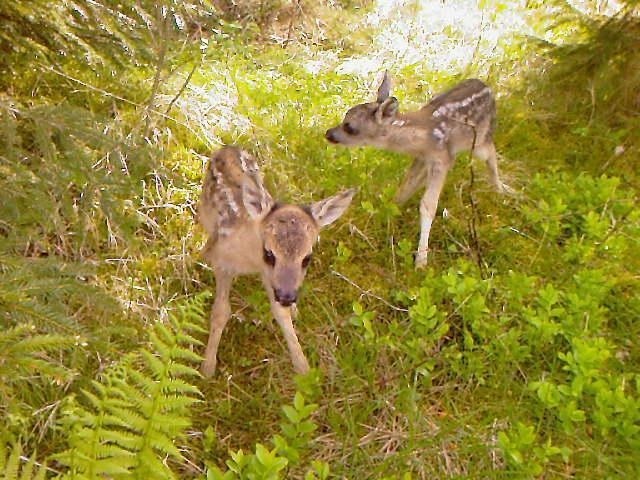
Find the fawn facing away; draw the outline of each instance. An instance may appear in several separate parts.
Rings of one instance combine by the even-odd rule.
[[[320,228],[332,223],[342,215],[352,200],[355,189],[347,190],[307,206],[280,204],[275,202],[264,186],[256,159],[249,153],[236,147],[225,147],[214,153],[207,166],[200,202],[198,206],[198,219],[209,236],[202,252],[205,259],[214,269],[216,284],[216,294],[210,317],[210,333],[201,370],[206,377],[215,373],[217,351],[221,336],[230,315],[229,296],[233,280],[237,275],[260,274],[271,304],[271,312],[283,331],[294,368],[298,373],[306,373],[310,368],[300,345],[292,321],[291,308],[296,301],[298,290],[304,278]]]
[[[472,151],[473,155],[485,161],[488,167],[492,183],[499,193],[512,190],[502,183],[499,175],[496,150],[492,138],[496,113],[494,98],[488,86],[476,79],[465,80],[446,92],[437,96],[418,111],[401,114],[397,98],[389,96],[391,83],[386,71],[378,91],[376,101],[357,105],[348,110],[342,123],[326,132],[326,138],[329,142],[349,146],[373,146],[388,150],[413,155],[414,161],[396,195],[396,202],[404,203],[421,187],[426,185],[426,190],[420,202],[420,238],[415,261],[417,268],[427,264],[428,243],[431,226],[436,213],[438,201],[448,172],[455,162],[456,154],[462,151]]]

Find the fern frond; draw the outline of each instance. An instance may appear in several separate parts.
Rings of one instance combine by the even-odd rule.
[[[20,465],[23,458],[22,453],[22,446],[19,444],[14,445],[8,453],[4,444],[0,444],[0,477],[4,480],[44,480],[46,473],[46,465],[36,465],[35,456],[30,457],[22,469]]]
[[[53,4],[45,0],[16,0],[0,4],[0,16],[6,25],[0,32],[0,46],[4,52],[37,52],[39,56],[46,58],[64,53],[64,55],[83,59],[93,65],[107,62],[120,63],[127,57],[135,55],[141,59],[149,59],[151,44],[147,18],[153,8],[145,5],[141,7],[130,1],[120,2],[116,5],[105,2],[68,1],[58,4]],[[145,13],[143,18],[141,11]]]
[[[60,362],[61,353],[73,346],[76,342],[76,338],[62,335],[46,335],[38,334],[34,325],[17,325],[0,331],[0,404],[8,405],[11,399],[19,398],[26,404],[33,404],[34,399],[31,394],[34,384],[34,380],[56,384],[68,383],[75,376],[75,372]],[[37,403],[33,408],[40,408]]]
[[[65,413],[66,425],[71,431],[68,450],[55,458],[69,467],[68,476],[74,478],[94,478],[98,476],[145,478],[176,478],[164,460],[169,457],[182,461],[182,454],[176,442],[180,440],[191,423],[190,413],[194,404],[200,401],[201,392],[189,381],[200,376],[194,366],[201,359],[189,350],[187,340],[192,338],[191,329],[185,326],[197,319],[194,313],[202,312],[205,296],[201,295],[187,302],[170,316],[169,323],[155,325],[149,333],[149,348],[142,349],[106,371],[99,381],[94,381],[91,390],[83,391],[86,407],[73,402]]]
[[[10,254],[2,249],[8,249],[12,247],[0,239],[0,325],[34,324],[40,332],[62,333],[72,336],[83,336],[85,330],[72,315],[74,304],[85,301],[89,295],[95,308],[111,312],[115,311],[115,302],[99,289],[82,280],[94,274],[93,267],[85,265],[62,263],[58,258],[27,258],[18,254]],[[0,218],[4,207],[0,204]]]

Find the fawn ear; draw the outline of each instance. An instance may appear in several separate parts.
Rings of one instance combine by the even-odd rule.
[[[377,103],[381,103],[388,98],[390,93],[391,81],[387,71],[385,71],[382,81],[378,89],[377,94]]]
[[[262,217],[270,211],[274,203],[272,198],[263,185],[259,185],[249,181],[245,181],[242,185],[242,201],[244,206],[250,217],[253,219]]]
[[[312,216],[320,227],[323,227],[332,223],[340,217],[351,203],[353,197],[357,191],[357,189],[353,188],[341,192],[335,195],[314,203],[310,205],[310,209]]]
[[[399,104],[398,100],[394,97],[389,97],[380,104],[376,110],[374,114],[377,123],[382,124],[385,120],[392,119],[397,113],[399,108]]]

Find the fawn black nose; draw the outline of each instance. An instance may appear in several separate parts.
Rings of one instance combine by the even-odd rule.
[[[329,142],[334,143],[338,143],[338,140],[335,135],[335,129],[330,129],[326,131],[325,137]]]
[[[283,306],[286,307],[290,306],[296,302],[297,296],[297,291],[287,291],[280,289],[275,288],[274,291],[275,300]]]

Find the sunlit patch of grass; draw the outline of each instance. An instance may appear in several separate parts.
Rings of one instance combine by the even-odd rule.
[[[186,85],[185,91],[177,98],[173,95],[164,95],[159,98],[159,104],[164,108],[168,107],[173,100],[173,107],[180,112],[186,123],[196,128],[196,132],[205,139],[209,145],[221,145],[221,141],[215,133],[232,130],[239,134],[247,132],[250,127],[249,120],[238,112],[238,93],[226,67],[225,63],[217,62],[207,66],[217,75],[208,75],[205,81],[198,75]],[[177,91],[186,80],[181,76],[172,84],[167,86],[167,91]]]
[[[468,71],[485,74],[491,70],[493,63],[501,60],[519,35],[525,35],[534,31],[527,21],[526,2],[510,2],[509,7],[483,2],[467,1],[445,2],[408,2],[396,0],[379,0],[363,22],[374,31],[371,46],[344,59],[337,68],[339,72],[367,77],[385,68],[399,68],[418,64],[426,66],[430,71],[450,71],[457,72]]]

